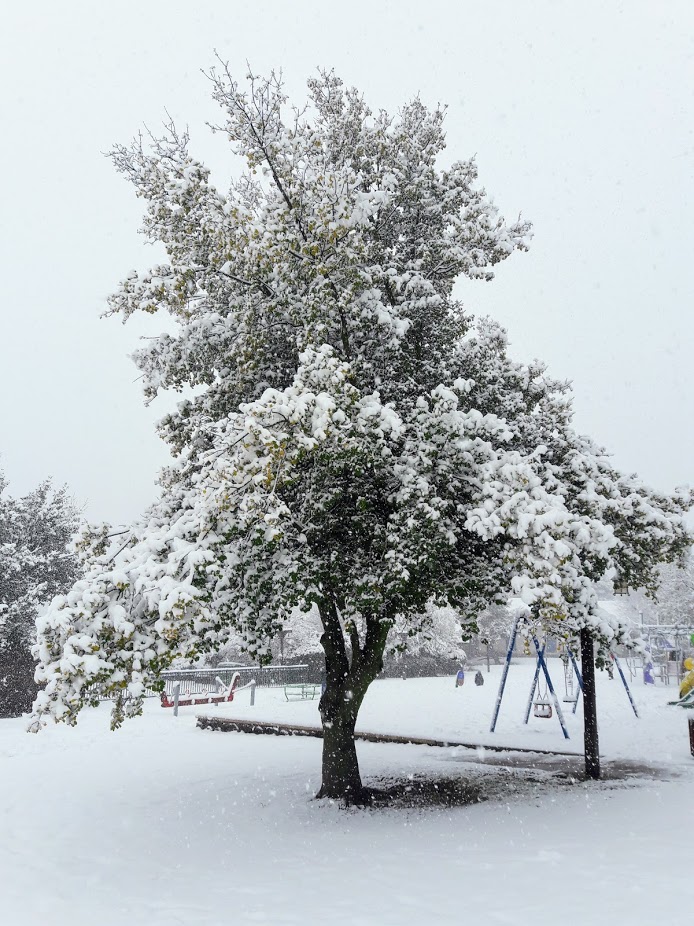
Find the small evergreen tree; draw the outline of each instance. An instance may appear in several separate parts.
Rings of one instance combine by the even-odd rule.
[[[319,705],[324,731],[321,795],[358,800],[364,796],[353,737],[359,706],[381,667],[388,636],[396,620],[418,633],[429,602],[455,608],[468,624],[485,604],[512,591],[534,606],[538,619],[575,633],[584,627],[604,642],[621,635],[621,628],[596,618],[592,581],[616,565],[633,585],[654,583],[656,561],[676,556],[687,538],[681,515],[690,499],[659,496],[616,472],[600,449],[571,430],[568,386],[549,380],[540,364],[524,366],[508,359],[504,332],[489,321],[476,324],[452,295],[457,277],[490,281],[495,265],[529,244],[529,224],[504,221],[478,184],[474,160],[438,166],[444,146],[443,114],[414,99],[395,116],[369,110],[361,95],[327,72],[309,81],[309,109],[289,110],[279,78],[251,77],[244,92],[223,67],[208,76],[224,117],[218,127],[249,168],[224,195],[211,186],[209,171],[189,154],[188,137],[169,125],[163,137],[114,149],[113,160],[146,204],[144,233],[167,251],[167,262],[128,277],[111,300],[111,311],[126,319],[135,311],[168,311],[178,333],[161,335],[136,354],[148,401],[162,389],[195,389],[162,423],[159,430],[179,459],[162,477],[162,496],[132,530],[128,545],[93,557],[87,575],[42,619],[39,651],[46,688],[37,698],[35,729],[48,717],[73,723],[94,690],[116,697],[113,724],[140,710],[143,692],[172,660],[218,649],[235,630],[251,654],[262,660],[292,608],[318,609],[327,685]]]
[[[78,513],[65,488],[55,490],[47,480],[26,496],[14,499],[4,494],[8,484],[0,471],[0,716],[16,716],[30,709],[37,690],[34,681],[35,663],[30,650],[36,639],[35,621],[41,606],[47,604],[56,593],[67,591],[79,574],[77,559],[68,546],[77,525]]]

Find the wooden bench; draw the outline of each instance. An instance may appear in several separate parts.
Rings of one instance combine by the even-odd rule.
[[[321,685],[316,683],[292,683],[284,685],[284,693],[287,701],[294,700],[312,700],[319,696],[321,692]]]

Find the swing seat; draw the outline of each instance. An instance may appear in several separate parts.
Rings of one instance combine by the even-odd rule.
[[[552,706],[548,701],[536,701],[533,706],[534,708],[533,713],[536,718],[550,719],[553,715]]]

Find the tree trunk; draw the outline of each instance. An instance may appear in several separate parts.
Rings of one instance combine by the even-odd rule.
[[[334,600],[327,599],[318,604],[324,631],[321,640],[325,655],[325,687],[319,703],[323,732],[322,783],[317,796],[345,800],[346,804],[369,803],[371,793],[362,785],[354,737],[354,733],[358,712],[369,685],[382,669],[382,658],[390,624],[371,615],[364,617],[367,629],[363,647],[353,624],[349,630],[351,653],[347,649],[343,630]]]
[[[322,784],[317,796],[344,800],[349,804],[365,802],[366,792],[362,785],[354,737],[355,722],[351,717],[343,715],[331,720],[323,720]]]
[[[365,802],[366,796],[361,780],[354,736],[357,714],[364,695],[359,696],[353,689],[351,675],[347,662],[327,649],[326,654],[326,686],[319,703],[319,708],[323,729],[322,782],[318,796],[344,800],[349,804]]]
[[[601,775],[600,766],[596,698],[594,654],[594,647],[592,638],[588,629],[584,627],[580,633],[581,661],[583,688],[584,710],[584,745],[586,777],[592,779],[599,779]]]

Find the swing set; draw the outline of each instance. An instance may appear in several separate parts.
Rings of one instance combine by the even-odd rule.
[[[535,717],[543,719],[552,719],[554,708],[565,739],[570,739],[559,699],[555,690],[545,659],[546,639],[540,644],[536,636],[532,631],[530,622],[525,615],[520,614],[515,619],[513,624],[491,725],[490,732],[495,732],[512,657],[520,625],[525,624],[527,631],[524,643],[526,655],[530,655],[530,640],[534,646],[537,655],[534,676],[525,711],[524,723],[528,724],[531,711]],[[575,714],[583,688],[583,680],[574,653],[567,644],[561,658],[564,663],[565,697],[564,702],[572,704],[572,713]],[[638,718],[638,712],[620,662],[614,654],[610,652],[610,657],[619,674],[635,716]],[[577,683],[574,690],[574,676]]]

